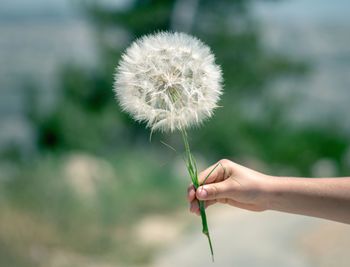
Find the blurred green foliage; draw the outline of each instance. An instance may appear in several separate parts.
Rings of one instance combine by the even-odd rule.
[[[205,155],[211,162],[223,157],[232,157],[238,160],[246,158],[255,158],[267,163],[269,171],[278,172],[281,167],[292,167],[298,175],[310,175],[310,166],[321,157],[333,158],[337,163],[340,175],[347,170],[341,159],[344,155],[348,142],[334,127],[328,129],[298,128],[288,121],[288,113],[298,99],[278,99],[271,93],[270,86],[276,81],[282,78],[297,79],[306,74],[309,67],[306,62],[291,60],[282,55],[271,52],[263,45],[260,37],[259,26],[250,13],[250,1],[199,1],[192,21],[188,22],[189,33],[197,36],[210,46],[217,58],[217,63],[221,65],[224,73],[225,92],[215,116],[199,129],[194,129],[191,134],[192,142],[196,150]],[[114,71],[122,52],[134,39],[146,34],[162,30],[176,30],[176,15],[174,8],[177,1],[135,1],[131,7],[121,10],[104,6],[95,1],[82,1],[81,4],[86,15],[95,29],[99,58],[98,68],[90,69],[75,65],[64,66],[61,73],[62,95],[55,110],[47,116],[36,116],[34,120],[38,133],[38,144],[40,149],[52,151],[64,151],[78,149],[101,155],[108,155],[114,151],[110,148],[116,147],[120,150],[138,149],[135,140],[142,146],[148,145],[148,131],[141,125],[134,122],[120,110],[115,101],[112,89]],[[176,137],[166,136],[167,141],[176,146]],[[113,33],[120,37],[115,40],[110,37]],[[333,149],[332,145],[341,144],[338,149]],[[162,138],[156,135],[155,140]],[[306,159],[300,156],[306,154]]]

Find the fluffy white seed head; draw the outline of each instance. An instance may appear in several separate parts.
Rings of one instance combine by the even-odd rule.
[[[137,40],[128,48],[120,61],[116,71],[114,89],[118,100],[124,111],[128,112],[135,120],[145,122],[153,130],[169,131],[180,130],[199,124],[205,119],[209,118],[217,106],[217,103],[222,92],[222,74],[219,66],[215,64],[215,59],[209,47],[196,38],[183,33],[173,33],[164,32],[143,37]]]

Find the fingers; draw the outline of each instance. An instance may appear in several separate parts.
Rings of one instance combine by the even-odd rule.
[[[218,202],[217,197],[225,196],[229,190],[225,184],[221,184],[225,179],[231,175],[230,165],[230,160],[220,160],[218,163],[214,164],[199,174],[198,179],[200,185],[205,181],[206,184],[215,182],[215,184],[211,184],[215,187],[206,188],[208,187],[199,187],[197,191],[192,184],[188,186],[187,193],[187,198],[190,203],[190,211],[199,214],[199,210],[197,198],[201,200],[205,200],[205,208]]]
[[[199,187],[196,191],[196,198],[200,200],[212,200],[222,198],[228,198],[232,197],[232,194],[234,190],[233,185],[229,180],[219,182],[205,185]]]
[[[228,198],[226,203],[232,206],[242,209],[258,212],[266,210],[263,207],[252,204],[246,203],[242,203]]]
[[[194,200],[196,195],[194,186],[192,185],[194,184],[190,184],[187,190],[187,198],[189,202],[192,202]]]
[[[229,165],[230,161],[228,160],[220,160],[220,161],[214,164],[205,170],[200,173],[198,177],[199,184],[203,184],[204,180],[206,184],[221,181],[225,179],[229,174]]]
[[[190,212],[194,213],[198,215],[200,215],[199,207],[198,203],[199,202],[195,200],[190,203]],[[205,202],[205,208],[206,208],[218,202],[216,201],[218,200],[210,200]]]
[[[199,174],[198,178],[199,184],[202,184],[205,180],[205,184],[210,183],[222,181],[232,174],[230,174],[230,171],[229,166],[230,162],[229,160],[220,160],[218,163],[214,164]],[[196,190],[193,185],[194,184],[190,184],[187,190],[187,198],[190,203],[196,196]]]

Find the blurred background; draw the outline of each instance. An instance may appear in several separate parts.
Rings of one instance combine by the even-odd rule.
[[[200,234],[200,219],[189,214],[185,197],[189,180],[181,157],[182,145],[179,136],[155,134],[149,142],[149,131],[123,114],[115,101],[112,89],[114,70],[123,51],[135,38],[160,30],[183,31],[197,36],[210,46],[223,70],[225,83],[221,106],[213,118],[200,128],[189,133],[193,150],[201,168],[227,157],[253,169],[273,175],[322,177],[323,176],[350,176],[350,2],[346,0],[273,1],[147,0],[1,0],[0,12],[0,267],[131,266],[212,266],[206,239]],[[342,224],[304,217],[267,212],[256,214],[229,208],[214,207],[207,212],[218,266],[349,266],[350,229]],[[176,153],[164,146],[161,140],[178,149]]]

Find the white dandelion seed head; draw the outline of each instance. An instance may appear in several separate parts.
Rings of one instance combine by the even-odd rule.
[[[169,131],[180,130],[199,124],[212,115],[222,93],[222,75],[220,67],[215,64],[215,59],[209,47],[195,37],[182,33],[174,33],[163,32],[146,36],[135,41],[125,52],[116,70],[114,89],[122,109],[130,114],[135,120],[144,122],[153,130]]]

